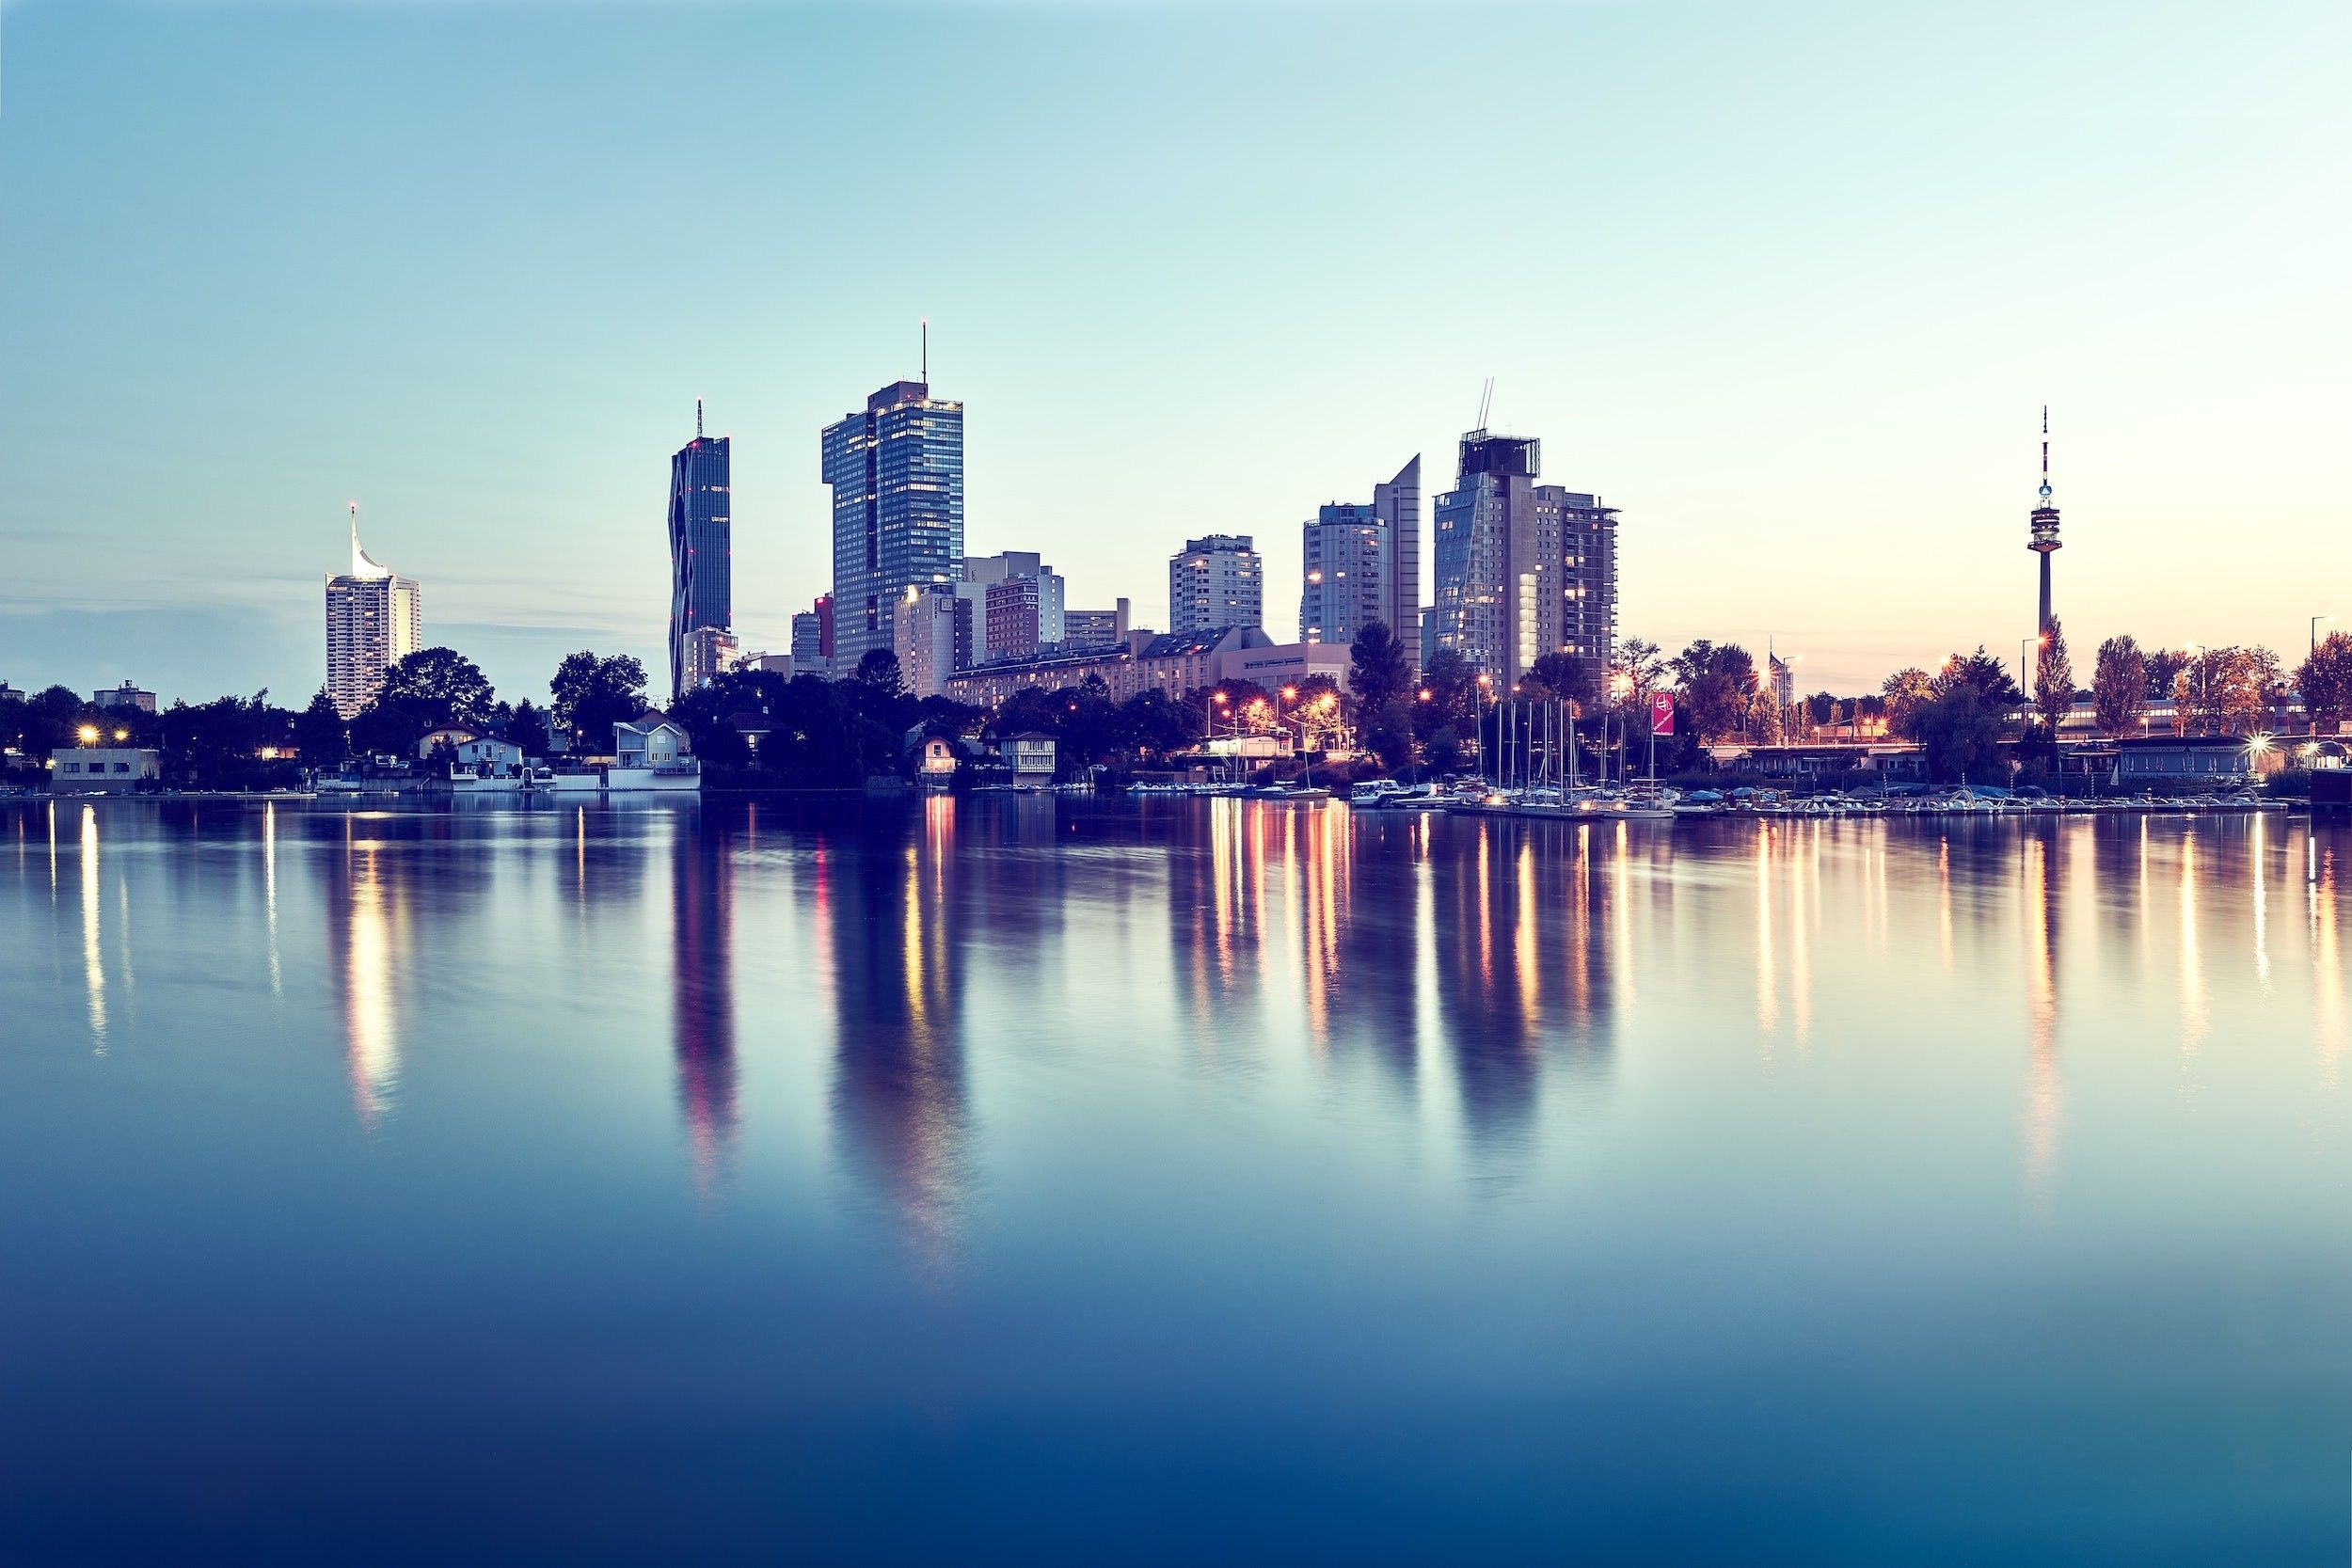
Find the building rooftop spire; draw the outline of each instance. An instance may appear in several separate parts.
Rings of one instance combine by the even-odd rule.
[[[361,546],[357,526],[358,503],[354,500],[349,503],[351,566],[350,577],[362,579],[384,579],[393,576],[391,570],[370,558]]]

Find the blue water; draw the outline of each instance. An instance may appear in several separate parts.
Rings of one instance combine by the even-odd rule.
[[[1269,803],[977,799],[860,807],[736,803],[415,815],[135,801],[0,809],[0,1561],[46,1562],[1411,1561],[2337,1563],[2352,1502],[2352,1143],[2346,1136],[2351,837],[2271,819],[1569,826],[1380,816]]]

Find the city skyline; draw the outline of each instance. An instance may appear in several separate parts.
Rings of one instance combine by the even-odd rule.
[[[1606,64],[1589,134],[1503,104],[1492,134],[1534,149],[1514,198],[1536,244],[1453,254],[1438,241],[1456,141],[1419,90],[1475,53],[1448,17],[1405,10],[1335,27],[1278,9],[1258,50],[1232,52],[1198,16],[1003,10],[871,16],[729,11],[711,112],[691,131],[654,111],[684,67],[652,47],[668,20],[638,9],[153,7],[11,5],[0,197],[16,214],[0,274],[12,337],[0,425],[0,678],[83,687],[119,675],[301,698],[321,676],[312,589],[346,497],[359,496],[437,600],[431,635],[473,656],[502,689],[535,690],[561,652],[588,645],[664,664],[652,465],[685,400],[707,394],[739,441],[734,621],[746,647],[775,647],[830,577],[826,497],[804,454],[858,389],[920,371],[916,320],[932,318],[939,374],[975,412],[966,549],[1045,551],[1078,606],[1158,599],[1146,577],[1178,539],[1214,531],[1280,540],[1318,503],[1466,429],[1485,378],[1497,377],[1495,429],[1543,435],[1553,471],[1629,509],[1619,632],[1675,645],[1699,636],[1804,654],[1804,683],[1852,690],[1959,645],[2006,652],[2035,626],[2015,524],[2035,485],[2038,409],[2060,410],[2069,529],[2058,614],[2079,658],[2104,636],[2297,648],[2328,578],[2344,564],[2336,500],[2352,478],[2325,414],[2352,324],[2323,309],[2349,226],[2329,171],[2348,143],[2318,62],[2342,55],[2348,23],[2323,7],[2275,8],[2223,38],[2138,33],[2116,8],[2044,19],[2028,66],[1985,16],[1886,17],[1846,7],[1769,21],[1724,12],[1713,42],[1663,17],[1600,11],[1522,16],[1528,44]],[[671,255],[644,239],[640,197],[680,159],[716,160],[743,206],[744,255]],[[803,157],[888,83],[961,127],[944,169],[888,146],[854,177]],[[1310,268],[1292,241],[1391,214],[1400,182],[1418,188],[1432,244]],[[104,526],[133,547],[95,574],[72,474],[48,459],[97,426],[117,453]],[[862,272],[790,231],[813,210],[870,224],[878,243],[927,247],[923,266]],[[851,62],[838,80],[756,110],[738,80],[803,54]],[[596,86],[597,119],[488,67],[521,51]],[[2260,530],[2230,572],[2188,578],[2217,522]],[[478,144],[436,128],[457,101],[509,103]],[[1195,135],[1201,93],[1255,104],[1243,122]],[[1298,562],[1268,551],[1266,603],[1296,603]],[[682,325],[657,302],[691,288],[730,307]],[[1030,203],[1017,225],[978,226],[976,204]]]

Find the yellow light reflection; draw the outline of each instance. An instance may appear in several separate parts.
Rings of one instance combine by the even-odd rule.
[[[104,975],[101,953],[100,871],[99,832],[94,807],[86,803],[82,810],[79,854],[86,989],[87,995],[87,1016],[96,1052],[104,1053],[108,1024]]]
[[[374,845],[355,846],[348,841],[350,827],[347,821],[346,861],[349,876],[345,953],[345,1013],[347,1065],[357,1110],[363,1124],[372,1128],[389,1108],[399,1072],[399,1046],[392,969],[394,942],[389,891]]]
[[[2185,1067],[2194,1056],[2208,1028],[2208,991],[2199,937],[2198,908],[2198,845],[2194,830],[2185,832],[2182,840],[2179,891],[2180,959],[2178,967],[2182,1037],[2181,1045]]]

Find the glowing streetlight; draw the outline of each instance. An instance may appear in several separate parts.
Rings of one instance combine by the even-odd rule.
[[[100,736],[100,733],[96,725],[85,724],[78,727],[77,734],[80,743],[85,747],[95,746]]]

